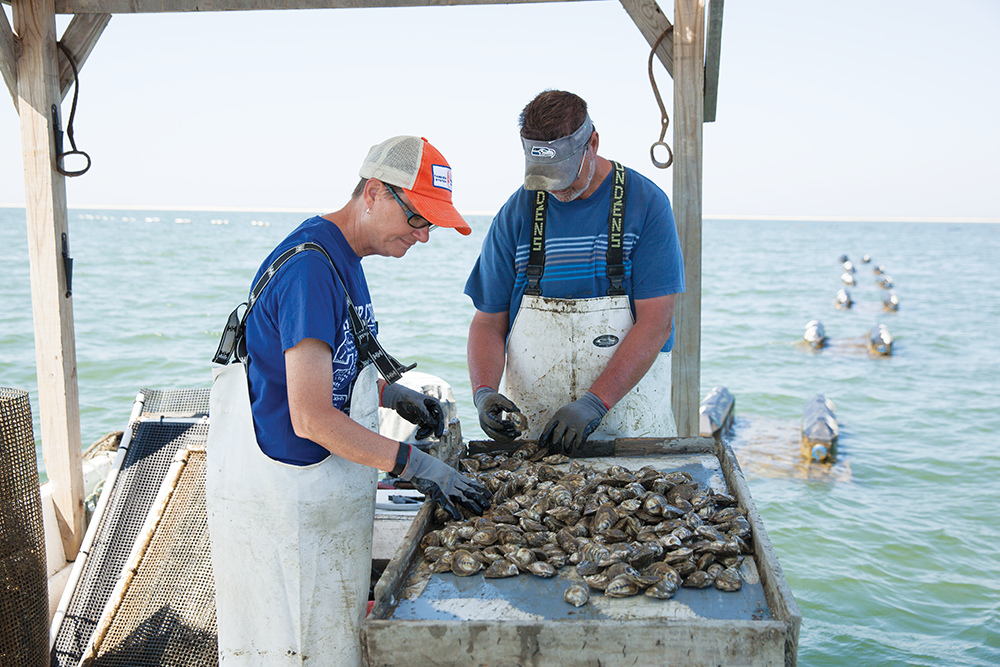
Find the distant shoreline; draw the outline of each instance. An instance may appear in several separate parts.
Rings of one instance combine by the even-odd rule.
[[[1000,217],[917,217],[895,216],[887,217],[791,215],[703,214],[703,220],[777,221],[823,222],[950,223],[980,223],[993,224],[1000,223]],[[310,213],[315,214],[326,211],[324,207],[313,208],[297,207],[293,208],[269,207],[177,206],[91,205],[70,206],[69,211],[80,210],[178,211],[230,212],[291,213]],[[497,211],[461,211],[462,215],[479,216],[494,216]],[[0,208],[24,208],[23,204],[0,203]]]

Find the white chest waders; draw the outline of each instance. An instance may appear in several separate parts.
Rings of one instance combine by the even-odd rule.
[[[583,396],[602,372],[633,323],[628,297],[603,297],[588,299],[557,299],[533,296],[524,296],[507,342],[507,360],[500,392],[512,400],[528,418],[528,429],[522,437],[534,439],[559,408]],[[659,353],[649,371],[623,398],[610,409],[589,439],[606,440],[618,437],[676,437],[677,431],[671,408],[671,353]]]
[[[543,297],[539,286],[544,264],[544,227],[547,192],[536,192],[533,230],[527,271],[528,285],[507,341],[505,370],[500,392],[512,400],[528,417],[528,429],[522,437],[537,438],[548,421],[560,407],[583,396],[603,371],[634,323],[628,298],[622,286],[624,275],[622,240],[625,203],[625,169],[613,161],[612,207],[609,217],[607,272],[612,286],[608,296],[586,299],[562,299]],[[589,439],[599,440],[620,437],[666,437],[678,435],[671,405],[671,353],[659,353],[647,373],[607,414]]]
[[[364,619],[370,584],[373,522],[378,471],[332,454],[321,462],[306,466],[287,465],[269,458],[257,445],[244,362],[214,369],[207,452],[206,500],[216,592],[219,660],[221,666],[361,666],[360,626]],[[376,365],[393,382],[404,369],[381,349],[359,319],[348,294],[353,333],[361,359],[375,361],[362,366],[352,391],[350,418],[377,433],[378,401]],[[234,310],[215,360],[226,364],[235,348],[240,361],[246,360],[243,330],[247,313],[267,283],[264,278],[254,289],[242,321]],[[279,257],[265,275],[268,280],[289,257],[302,250],[322,250],[317,244],[303,244]]]
[[[269,458],[257,446],[244,365],[238,362],[216,370],[210,400],[211,419],[207,447],[206,493],[215,585],[220,665],[316,665],[357,666],[361,664],[359,632],[365,611],[370,583],[373,521],[378,470],[331,455],[323,461],[309,466],[288,465]],[[377,393],[375,367],[369,363],[358,377],[351,398],[351,418],[374,430],[377,426]]]

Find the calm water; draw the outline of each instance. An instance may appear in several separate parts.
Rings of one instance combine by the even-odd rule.
[[[800,665],[1000,665],[1000,437],[1000,353],[997,349],[1000,308],[995,297],[1000,225],[710,221],[704,225],[702,395],[722,384],[735,395],[738,418],[733,443],[803,617],[799,657]],[[244,297],[260,260],[305,214],[301,214],[135,211],[71,211],[69,219],[83,445],[125,426],[135,394],[140,388],[175,389],[209,386],[213,354],[227,314]],[[480,439],[465,363],[465,338],[473,307],[461,291],[490,219],[474,217],[472,237],[440,231],[402,260],[367,258],[365,265],[387,351],[452,384],[466,437]],[[29,390],[38,436],[37,400],[24,210],[0,209],[0,385]],[[827,468],[804,466],[797,456],[798,425],[806,399],[819,392],[835,401],[841,428],[839,463]],[[897,313],[883,313],[871,266],[860,262],[866,252],[893,277],[902,306]],[[858,267],[854,309],[840,312],[833,305],[842,272],[838,256],[845,253]],[[869,327],[884,322],[896,340],[892,358],[871,358],[858,346]],[[807,320],[820,318],[833,345],[817,354],[799,344]]]

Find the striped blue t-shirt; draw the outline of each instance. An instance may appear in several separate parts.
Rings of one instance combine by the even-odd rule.
[[[590,197],[564,203],[550,196],[546,215],[544,272],[540,285],[543,296],[557,298],[593,298],[607,295],[610,284],[606,272],[606,259],[612,178],[610,174]],[[627,181],[623,243],[626,276],[623,284],[634,312],[634,301],[685,292],[682,254],[669,200],[665,193],[651,181],[633,170],[627,169]],[[525,290],[535,193],[519,188],[498,212],[484,240],[481,253],[465,286],[465,293],[471,297],[477,310],[489,313],[509,312],[510,331]],[[661,351],[668,352],[674,345],[673,332]]]

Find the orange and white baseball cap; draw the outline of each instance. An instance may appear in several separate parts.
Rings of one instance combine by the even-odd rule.
[[[436,226],[453,228],[465,235],[471,234],[471,229],[452,204],[452,169],[441,153],[424,138],[413,136],[395,136],[371,147],[359,173],[361,178],[373,178],[402,188],[419,214]]]

